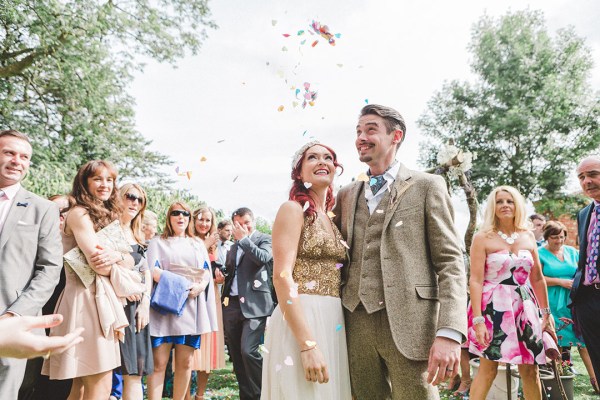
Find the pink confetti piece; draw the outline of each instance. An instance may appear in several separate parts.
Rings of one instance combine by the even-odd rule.
[[[283,34],[283,36],[287,38],[288,36],[289,38],[290,34]]]
[[[314,290],[317,284],[317,282],[313,280],[309,282],[307,282],[303,285],[309,290]]]
[[[336,263],[336,269],[340,269],[345,265],[341,263]]]

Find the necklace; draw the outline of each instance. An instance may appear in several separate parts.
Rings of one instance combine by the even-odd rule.
[[[510,245],[514,244],[515,240],[519,237],[519,234],[516,232],[514,232],[509,236],[501,231],[499,230],[498,229],[498,233],[500,237]]]

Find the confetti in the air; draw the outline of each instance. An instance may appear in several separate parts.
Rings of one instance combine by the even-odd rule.
[[[284,110],[284,106],[282,105],[280,105],[277,110],[280,112],[282,112]]]
[[[276,26],[278,21],[277,20],[273,20],[271,21],[272,25],[272,26]]]
[[[207,160],[208,159],[204,156],[203,155],[200,159],[200,162],[206,162]]]
[[[313,20],[311,26],[314,30],[317,33],[327,40],[330,45],[335,46],[335,38],[337,38],[341,37],[341,34],[335,34],[335,35],[331,33],[328,26],[326,25],[322,25],[318,22]]]
[[[233,180],[232,182],[236,182],[236,180],[237,180],[239,176],[236,176]]]
[[[309,104],[314,107],[314,101],[316,100],[317,96],[317,91],[311,91],[310,89],[311,85],[309,82],[305,82],[304,85],[305,92],[303,96],[303,99],[302,108],[305,108],[307,104]]]

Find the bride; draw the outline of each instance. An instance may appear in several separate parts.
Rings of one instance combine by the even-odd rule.
[[[273,226],[273,251],[274,267],[273,280],[279,303],[272,316],[266,330],[261,399],[351,399],[345,331],[340,295],[340,270],[346,257],[346,250],[342,236],[327,214],[334,204],[332,185],[337,167],[341,167],[333,150],[317,142],[310,142],[298,150],[293,159],[291,176],[293,181],[289,200],[280,207]]]

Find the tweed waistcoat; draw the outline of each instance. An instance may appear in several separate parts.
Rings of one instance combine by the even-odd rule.
[[[361,301],[368,314],[385,308],[380,253],[382,230],[386,210],[389,203],[389,191],[386,192],[375,211],[370,216],[364,192],[366,184],[363,186],[359,194],[355,215],[351,248],[351,263],[349,267],[347,280],[342,298],[343,304],[348,310],[353,311]]]

